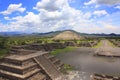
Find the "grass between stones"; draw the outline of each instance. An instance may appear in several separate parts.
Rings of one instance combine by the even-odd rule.
[[[95,48],[100,48],[98,47],[102,46],[102,42],[101,41],[96,45],[92,47]]]
[[[67,64],[64,64],[62,70],[61,68],[61,72],[64,74],[67,74],[69,70],[70,71],[74,70],[75,69],[71,66]]]
[[[60,53],[70,52],[76,49],[76,47],[67,47],[63,49],[56,49],[52,51],[51,52],[50,54],[52,55],[56,55]]]
[[[108,41],[108,44],[113,47],[116,47],[112,42]]]

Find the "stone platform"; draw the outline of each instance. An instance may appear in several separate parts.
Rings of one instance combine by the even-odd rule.
[[[96,50],[96,51],[94,55],[96,56],[100,56],[111,57],[120,57],[120,48],[111,48],[107,49],[104,48],[100,49]]]
[[[60,70],[63,65],[63,63],[61,63],[59,59],[58,59],[54,56],[50,55],[48,52],[36,51],[37,52],[33,51],[29,51],[21,49],[23,50],[22,52],[20,51],[18,52],[23,53],[25,51],[26,54],[15,54],[15,53],[11,55],[5,57],[1,60],[0,65],[0,77],[3,77],[3,79],[3,80],[7,80],[6,79],[10,80],[53,80],[61,75],[62,75],[60,71]],[[7,78],[5,79],[4,78]]]

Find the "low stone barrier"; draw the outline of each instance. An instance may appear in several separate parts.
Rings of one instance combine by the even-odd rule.
[[[120,77],[115,77],[107,75],[100,74],[96,74],[96,73],[92,75],[91,76],[91,80],[120,80]]]
[[[79,47],[91,47],[91,44],[88,42],[80,42]]]
[[[76,43],[73,41],[68,41],[63,44],[66,46],[71,46],[75,47],[78,46],[77,43]]]
[[[35,50],[38,51],[51,51],[55,49],[61,49],[66,47],[64,44],[60,43],[47,43],[45,44],[33,44],[25,45],[17,46],[13,46],[10,51],[10,53],[21,53],[25,52],[23,53],[27,52],[28,54],[28,49],[30,53],[35,52]],[[25,50],[26,48],[26,52]],[[23,52],[23,50],[24,50],[24,51]]]

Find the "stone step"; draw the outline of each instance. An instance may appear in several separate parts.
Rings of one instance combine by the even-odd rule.
[[[61,65],[62,67],[63,63],[61,63],[59,59],[55,58],[55,56],[48,54],[43,55],[48,59],[54,64],[55,64],[55,65],[59,71],[60,68],[61,70]]]
[[[12,49],[23,49],[28,45],[22,45],[20,46],[13,46]]]
[[[56,57],[51,58],[49,60],[53,62],[54,61],[56,60]]]
[[[23,75],[18,74],[10,72],[4,70],[0,70],[0,77],[4,77],[12,80],[25,80],[35,74],[39,72],[41,70],[37,68]]]
[[[12,59],[8,58],[5,57],[4,60],[4,62],[14,64],[18,65],[22,65],[22,61]]]
[[[61,69],[64,64],[61,62],[57,63],[55,63],[55,67],[56,66],[58,70]]]
[[[37,62],[35,63],[39,63],[38,64],[47,74],[52,80],[56,80],[54,79],[58,77],[62,74],[61,73],[55,66],[51,61],[43,56],[40,56],[33,59]]]
[[[4,62],[7,63],[15,65],[20,65],[18,66],[27,65],[28,63],[32,63],[30,64],[35,63],[30,59],[23,61],[10,58],[4,58]]]
[[[32,63],[30,63],[24,66],[18,66],[11,64],[5,63],[1,63],[0,65],[0,69],[12,72],[20,74],[23,74],[37,67],[34,67],[38,65],[35,63],[30,64]]]
[[[12,49],[11,48],[10,53],[20,54],[24,54],[24,55],[32,53],[35,53],[37,51],[33,50],[21,49]]]
[[[48,59],[54,58],[56,56],[50,55],[46,55],[44,56]]]
[[[60,62],[60,60],[59,59],[53,59],[55,60],[51,62],[54,64],[58,62]]]
[[[46,75],[41,73],[38,73],[32,76],[28,79],[26,80],[47,80]]]
[[[5,57],[5,59],[9,59],[17,61],[25,61],[29,59],[31,59],[38,56],[43,55],[48,53],[49,52],[38,51],[37,52],[25,55],[13,55]]]

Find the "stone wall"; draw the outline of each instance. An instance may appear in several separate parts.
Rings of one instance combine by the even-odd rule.
[[[115,77],[107,75],[98,74],[95,74],[91,75],[91,80],[120,80],[120,77]]]
[[[88,42],[80,42],[79,46],[82,47],[91,47],[91,44]]]
[[[64,44],[60,43],[48,43],[44,44],[32,44],[19,46],[13,46],[10,51],[10,53],[21,53],[25,54],[26,51],[28,54],[28,50],[30,54],[31,53],[37,51],[51,51],[55,49],[62,49],[66,47]]]
[[[63,44],[66,46],[71,46],[75,47],[79,45],[73,41],[67,41]]]

